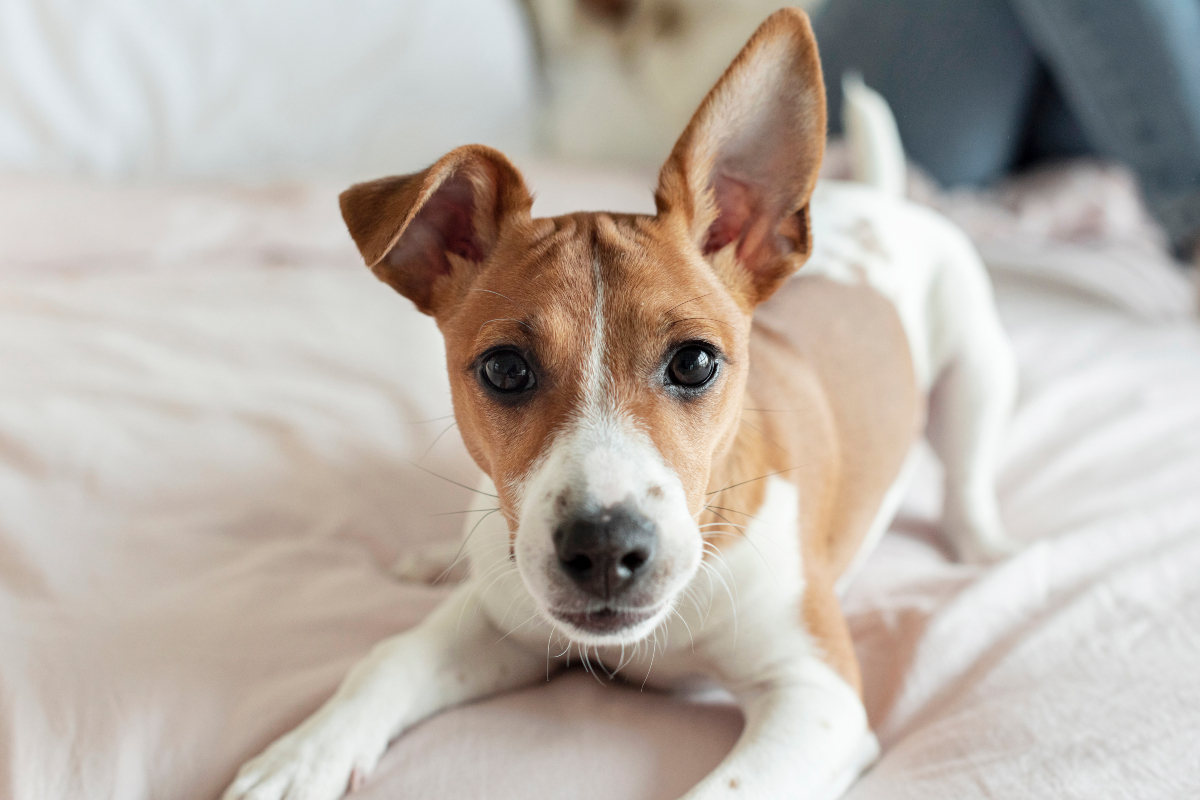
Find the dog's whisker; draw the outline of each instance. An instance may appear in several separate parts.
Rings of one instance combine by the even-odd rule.
[[[481,604],[487,592],[491,587],[491,582],[481,589],[483,582],[494,576],[499,577],[505,573],[504,567],[508,565],[503,561],[497,560],[497,562],[492,564],[477,577],[475,593]]]
[[[651,647],[650,658],[650,662],[647,668],[646,674],[639,690],[643,692],[649,679],[654,663],[655,657],[657,652],[658,638],[658,628],[656,627],[653,632],[654,636],[653,644]]]
[[[414,461],[405,457],[404,459],[407,463],[417,468],[430,475],[467,490],[478,494],[496,499],[500,499],[497,495],[479,490],[434,472]]]
[[[613,680],[616,674],[610,671],[599,654],[599,648],[595,646],[594,651],[596,654],[596,661],[600,668],[605,674],[610,682]]]
[[[705,613],[705,620],[710,615],[715,597],[715,587],[711,573],[705,572],[709,585],[709,592],[707,609]]]
[[[493,318],[482,323],[477,333],[481,332],[486,325],[494,322],[509,321],[516,323],[525,327],[530,330],[534,328],[526,321],[513,318]]]
[[[401,424],[414,425],[426,424],[434,422],[442,421],[453,418],[456,415],[452,413],[444,416],[422,420],[408,421],[404,422]]]
[[[733,615],[733,635],[736,643],[738,620],[738,614],[737,616],[738,605],[736,597],[736,579],[732,589],[729,584],[716,568],[702,561],[701,563],[711,576],[716,578],[722,585],[729,599]]]
[[[587,652],[588,648],[587,646],[581,644],[579,647],[581,662],[583,664],[584,670],[596,680],[603,685],[603,682],[596,673]]]
[[[708,503],[704,508],[714,508],[719,510],[737,514],[759,522],[767,523],[765,521],[758,517],[740,510],[727,507],[716,506]]]
[[[469,290],[472,291],[491,294],[507,300],[520,308],[526,313],[527,317],[532,317],[529,311],[521,304],[506,295],[503,294],[490,289],[477,288],[473,288]]]
[[[460,554],[431,582],[432,586],[438,584],[463,561],[471,554],[460,550]],[[483,561],[483,556],[490,556],[498,552],[508,553],[508,545],[506,541],[502,543],[496,544],[475,553],[481,557],[479,561]],[[503,560],[508,560],[506,555]],[[499,563],[498,559],[495,563]]]
[[[628,662],[626,660],[626,643],[622,640],[620,656],[618,664],[614,671],[614,675],[619,673],[624,668]]]
[[[710,507],[708,507],[709,512],[724,522],[722,524],[738,529],[745,530],[745,526],[735,524],[722,514]],[[700,526],[704,528],[708,526]]]
[[[674,320],[664,327],[668,329],[674,325],[683,322],[695,320],[704,321],[709,321],[728,326],[734,330],[738,330],[737,326],[725,321],[717,319],[704,317],[691,317]]]
[[[538,612],[535,612],[523,622],[511,629],[503,636],[497,640],[497,644],[505,639],[517,630],[524,626],[534,619],[539,616]]]
[[[722,492],[764,479],[779,475],[802,468],[803,464],[793,467],[773,472],[751,479],[737,483],[728,485],[718,490],[708,492],[706,496],[710,496],[722,493]]]
[[[765,442],[773,446],[786,453],[788,450],[782,445],[760,428],[743,417],[739,419],[739,424],[745,425],[753,430],[761,436]]]
[[[662,316],[665,317],[682,306],[700,299],[710,296],[716,292],[707,292],[707,293],[696,296],[675,305],[665,311]]]
[[[439,517],[446,516],[467,514],[488,511],[499,511],[500,507],[491,507],[493,508],[470,509],[446,512],[441,512],[428,515],[430,517]]]
[[[457,426],[457,421],[454,421],[437,435],[428,447],[419,458],[418,461],[424,460],[440,440],[448,431]]]
[[[709,598],[706,608],[703,612],[700,607],[701,603],[701,599],[698,590],[694,589],[690,590],[688,596],[697,614],[697,618],[699,621],[699,627],[702,631],[707,623],[712,607],[713,598],[712,594],[713,588],[711,577],[709,577]]]
[[[514,593],[512,598],[510,598],[509,602],[499,620],[501,624],[507,619],[507,616],[513,605],[522,597],[522,593]],[[537,613],[535,610],[535,616]]]
[[[694,636],[689,625],[678,608],[673,608],[672,613],[679,618],[682,623],[689,634],[689,637],[691,641],[691,652],[695,654],[695,645]]]
[[[505,570],[502,568],[508,564],[506,563],[495,565],[492,570],[501,573],[494,577],[484,590],[481,591],[479,596],[481,601],[496,583],[504,578],[514,575],[519,575],[519,573],[515,568],[510,570]]]
[[[742,534],[739,538],[749,544],[759,556],[778,585],[778,577],[774,571],[774,569],[750,536]],[[710,512],[726,521],[722,524],[745,531],[745,526],[736,525],[730,521],[720,513],[713,511],[710,506]],[[734,535],[718,531],[712,531],[712,535],[723,535],[732,536]]]
[[[500,510],[498,507],[490,510],[477,520],[466,537],[465,537],[450,565],[435,579],[435,583],[439,583],[447,577],[452,572],[454,568],[465,555],[467,545],[475,532],[484,521],[493,513]]]
[[[489,576],[507,563],[507,560],[494,564],[482,573],[472,590],[472,596],[477,601],[474,613],[478,614],[482,613],[482,608],[486,593],[491,588],[492,584],[489,584],[485,589],[481,590],[478,587],[487,576]],[[461,631],[461,623],[467,607],[470,603],[469,600],[462,602],[456,625],[456,631]],[[519,574],[515,569],[509,574]],[[502,573],[499,577],[504,577]]]

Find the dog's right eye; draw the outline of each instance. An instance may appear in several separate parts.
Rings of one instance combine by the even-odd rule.
[[[693,389],[704,385],[712,378],[716,371],[717,361],[712,352],[703,346],[690,345],[682,348],[674,354],[668,368],[668,374],[671,382],[682,387]]]
[[[515,351],[507,350],[491,354],[484,360],[481,371],[483,378],[490,387],[501,393],[516,393],[532,388],[535,382],[533,373],[525,359]]]

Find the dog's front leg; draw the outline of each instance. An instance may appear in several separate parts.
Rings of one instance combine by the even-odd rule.
[[[868,726],[865,711],[856,692],[831,668],[815,656],[810,655],[740,694],[746,724],[736,746],[714,771],[685,796],[683,800],[731,800],[735,798],[787,798],[797,800],[835,800],[877,756],[878,745]]]
[[[477,606],[473,581],[462,586],[420,625],[381,643],[350,671],[334,695],[316,713],[243,766],[224,796],[225,800],[334,800],[344,794],[350,784],[371,772],[393,738],[415,723],[447,707],[531,682],[545,673],[544,655],[529,651],[505,638]]]

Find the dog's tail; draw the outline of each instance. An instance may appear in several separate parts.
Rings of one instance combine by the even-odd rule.
[[[843,124],[850,153],[853,178],[893,196],[902,197],[906,192],[906,163],[903,148],[894,116],[885,99],[877,92],[865,85],[858,73],[847,73],[843,78]]]

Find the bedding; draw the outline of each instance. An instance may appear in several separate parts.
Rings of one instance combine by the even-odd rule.
[[[363,270],[337,215],[334,185],[104,189],[32,178],[0,180],[0,795],[18,800],[216,798],[242,761],[314,710],[373,643],[415,624],[449,589],[395,580],[388,567],[401,553],[458,535],[475,470],[453,428],[441,344],[434,324]],[[1021,362],[1022,394],[1003,457],[1000,491],[1006,525],[1026,549],[992,568],[953,564],[937,536],[938,468],[927,452],[904,509],[843,600],[863,667],[866,703],[884,754],[848,798],[1179,798],[1200,796],[1200,329],[1189,304],[1194,292],[1155,249],[1152,234],[1094,210],[1119,207],[1120,180],[1100,190],[1078,166],[1058,196],[1044,185],[1017,186],[1012,196],[926,197],[957,214],[987,252],[1021,252],[993,262],[998,301]],[[402,736],[358,797],[674,799],[721,759],[740,731],[740,714],[719,695],[668,696],[571,672],[548,682],[439,715]],[[533,164],[528,171],[541,214],[592,206],[652,211],[649,177]]]

